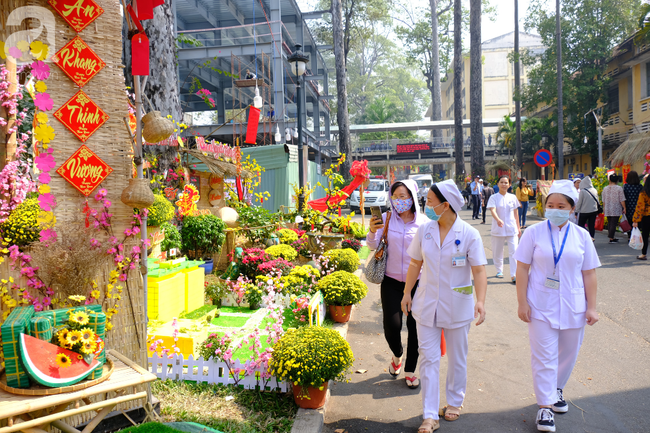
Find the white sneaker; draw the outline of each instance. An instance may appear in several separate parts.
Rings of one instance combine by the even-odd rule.
[[[555,432],[556,430],[554,420],[554,415],[550,408],[539,408],[536,419],[536,423],[538,431],[549,432]]]
[[[552,407],[553,412],[558,413],[564,413],[568,412],[568,405],[564,399],[563,396],[563,390],[558,388],[557,391],[557,401]]]

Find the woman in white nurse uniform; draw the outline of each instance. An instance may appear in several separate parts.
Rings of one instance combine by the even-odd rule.
[[[444,328],[448,360],[446,391],[447,406],[442,410],[446,420],[453,421],[459,418],[466,390],[467,376],[468,333],[473,319],[478,317],[477,326],[485,320],[484,303],[487,289],[486,260],[484,249],[479,232],[461,219],[455,212],[463,206],[463,198],[452,179],[432,185],[428,192],[425,213],[431,220],[419,227],[407,252],[411,258],[407,274],[402,307],[404,312],[411,312],[417,324],[420,359],[420,370],[423,393],[423,421],[418,433],[429,433],[439,428],[439,409],[440,403],[439,374],[441,333]],[[411,291],[421,272],[419,287],[411,300]],[[474,288],[476,292],[477,303],[474,304]]]
[[[596,269],[601,265],[589,232],[569,223],[569,215],[574,212],[578,194],[570,180],[556,180],[550,188],[545,213],[548,220],[531,226],[524,233],[516,253],[517,265],[517,283],[518,315],[521,320],[528,323],[533,382],[537,403],[539,407],[536,422],[538,431],[556,432],[553,412],[564,413],[569,410],[563,396],[563,388],[567,383],[578,356],[584,334],[585,324],[594,325],[598,320],[596,309],[596,294],[597,290]]]
[[[511,281],[515,284],[516,270],[516,264],[514,256],[518,244],[518,240],[521,233],[518,214],[520,205],[519,201],[515,195],[507,192],[510,185],[510,180],[508,176],[502,175],[498,181],[499,193],[491,195],[486,208],[491,211],[493,218],[491,230],[491,243],[494,263],[497,271],[496,278],[503,278],[503,260],[505,244],[508,244]]]

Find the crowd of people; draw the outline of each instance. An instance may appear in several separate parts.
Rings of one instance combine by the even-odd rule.
[[[391,187],[391,208],[380,218],[372,217],[367,243],[370,248],[377,248],[388,220],[386,272],[381,287],[384,335],[392,354],[388,372],[397,378],[404,369],[405,385],[413,389],[422,386],[423,421],[418,432],[429,433],[439,428],[441,415],[447,421],[459,420],[467,386],[468,333],[473,320],[477,326],[484,322],[488,272],[484,246],[479,230],[460,218],[459,211],[465,206],[472,206],[472,220],[481,219],[484,224],[487,211],[492,215],[491,246],[497,278],[503,278],[503,254],[506,243],[509,249],[511,282],[516,285],[519,318],[528,325],[531,356],[532,380],[538,407],[536,422],[538,431],[556,431],[554,413],[566,413],[568,409],[563,390],[575,365],[584,335],[585,326],[598,322],[596,269],[600,263],[593,240],[595,218],[601,211],[607,215],[610,244],[617,241],[615,233],[620,217],[624,216],[642,231],[644,245],[639,260],[646,260],[650,227],[650,181],[646,178],[642,186],[637,172],[629,172],[625,187],[618,186],[619,177],[612,175],[602,193],[603,210],[590,177],[578,181],[558,180],[551,185],[545,203],[545,221],[532,225],[525,231],[529,197],[536,195],[525,179],[520,179],[513,195],[510,177],[501,175],[493,188],[477,176],[462,193],[452,180],[435,183],[427,190],[423,213],[419,207],[417,184],[411,180],[397,181]],[[447,406],[440,408],[439,372],[443,341],[447,349],[448,366],[445,390]],[[405,315],[408,335],[406,352],[402,346],[401,332]],[[414,373],[419,362],[420,379]]]

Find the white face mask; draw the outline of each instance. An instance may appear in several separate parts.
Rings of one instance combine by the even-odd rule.
[[[545,215],[550,222],[554,225],[559,227],[560,226],[568,221],[570,216],[570,210],[564,209],[545,209]]]

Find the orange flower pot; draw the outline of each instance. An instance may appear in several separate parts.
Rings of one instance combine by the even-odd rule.
[[[294,385],[293,390],[294,400],[300,408],[309,409],[316,409],[325,405],[328,387],[328,382],[324,382],[322,386],[322,390],[317,387],[308,387],[304,388],[299,385]]]
[[[352,307],[352,305],[344,306],[332,305],[328,305],[330,315],[335,322],[341,323],[345,323],[349,321]]]

